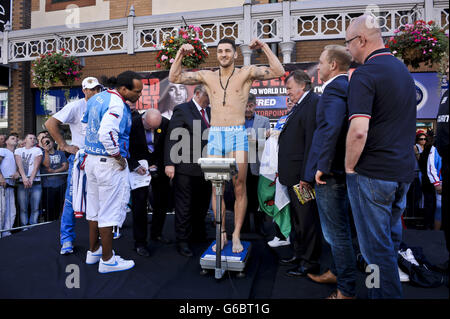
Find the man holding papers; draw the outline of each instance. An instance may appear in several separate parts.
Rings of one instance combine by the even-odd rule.
[[[169,183],[169,179],[164,173],[164,167],[163,163],[164,153],[164,142],[169,123],[167,119],[162,117],[160,111],[155,109],[149,109],[143,114],[134,113],[130,135],[130,153],[129,166],[130,172],[138,174],[142,176],[151,175],[151,185],[154,199],[153,208],[153,215],[151,229],[151,239],[165,243],[170,242],[162,236],[162,232],[168,205]],[[147,206],[149,189],[148,185],[135,188],[131,190],[131,195],[133,219],[133,231],[136,251],[139,255],[149,257],[149,251],[147,245]],[[129,174],[132,176],[136,174]]]

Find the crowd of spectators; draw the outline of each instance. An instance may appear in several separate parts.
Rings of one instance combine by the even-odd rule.
[[[25,226],[35,224],[42,221],[51,221],[59,219],[63,203],[68,165],[65,153],[58,150],[54,141],[47,131],[43,131],[35,135],[30,133],[21,138],[15,132],[8,135],[0,135],[0,199],[1,205],[0,230],[10,229],[16,226]],[[0,237],[8,236],[11,232],[2,232]]]

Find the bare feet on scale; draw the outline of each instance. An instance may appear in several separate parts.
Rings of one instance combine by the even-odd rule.
[[[228,243],[227,236],[225,231],[222,231],[221,250],[223,250],[223,249],[227,244]],[[216,252],[216,243],[212,248],[213,252]]]
[[[244,249],[241,243],[240,238],[239,236],[235,236],[233,233],[232,240],[232,252],[235,253],[241,253]]]

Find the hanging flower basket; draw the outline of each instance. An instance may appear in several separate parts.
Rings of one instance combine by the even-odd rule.
[[[182,61],[182,65],[188,68],[196,68],[205,61],[209,54],[206,45],[197,37],[202,35],[201,29],[192,25],[187,27],[178,29],[178,37],[168,36],[163,42],[161,48],[158,52],[156,58],[157,62],[156,67],[159,68],[163,67],[166,69],[170,69],[178,51],[181,46],[186,43],[191,44],[194,48],[194,53],[188,56],[185,56]]]
[[[52,51],[42,55],[32,63],[33,80],[33,84],[41,90],[41,99],[48,92],[49,88],[60,82],[63,85],[67,87],[71,87],[75,81],[79,80],[81,76],[81,71],[83,67],[77,58],[66,54],[65,49],[61,49],[60,51]],[[70,90],[66,87],[65,92],[66,101],[70,100],[69,99]]]
[[[407,24],[394,31],[395,35],[387,41],[386,46],[396,56],[402,59],[405,64],[410,66],[415,69],[419,68],[419,63],[424,63],[429,66],[435,64],[439,66],[439,73],[444,74],[448,60],[448,49],[449,41],[448,34],[433,21],[427,22],[423,20],[419,20],[412,24]]]

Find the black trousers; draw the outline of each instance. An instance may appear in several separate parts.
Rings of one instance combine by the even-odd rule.
[[[192,176],[176,173],[173,181],[174,193],[175,215],[175,226],[176,238],[178,242],[185,242],[193,240],[206,238],[205,218],[209,209],[211,198],[212,187],[210,182],[205,180],[203,176]]]
[[[247,177],[246,181],[247,201],[248,201],[246,213],[242,229],[243,232],[250,232],[251,226],[251,222],[250,215],[253,214],[253,215],[255,229],[256,233],[260,227],[262,227],[264,220],[264,212],[258,212],[259,205],[258,194],[258,187],[259,175],[254,175],[251,173],[250,166],[248,166]]]
[[[306,267],[317,264],[321,255],[322,243],[322,237],[319,217],[315,200],[310,201],[302,205],[299,201],[292,187],[288,187],[288,192],[290,200],[291,216],[291,221],[295,235],[293,242],[294,254],[297,258],[301,258],[303,263]]]
[[[59,219],[62,211],[65,199],[65,194],[66,184],[56,187],[42,187],[42,202],[41,200],[43,210],[45,210],[46,221],[53,221]]]
[[[164,174],[152,179],[151,184],[154,202],[153,203],[153,209],[151,229],[150,228],[151,238],[156,238],[162,235],[162,232],[168,207],[168,203],[170,194],[169,189],[169,178]],[[135,247],[147,246],[148,229],[147,208],[149,188],[147,187],[142,187],[131,191],[131,202],[133,218],[133,234],[135,242]]]

